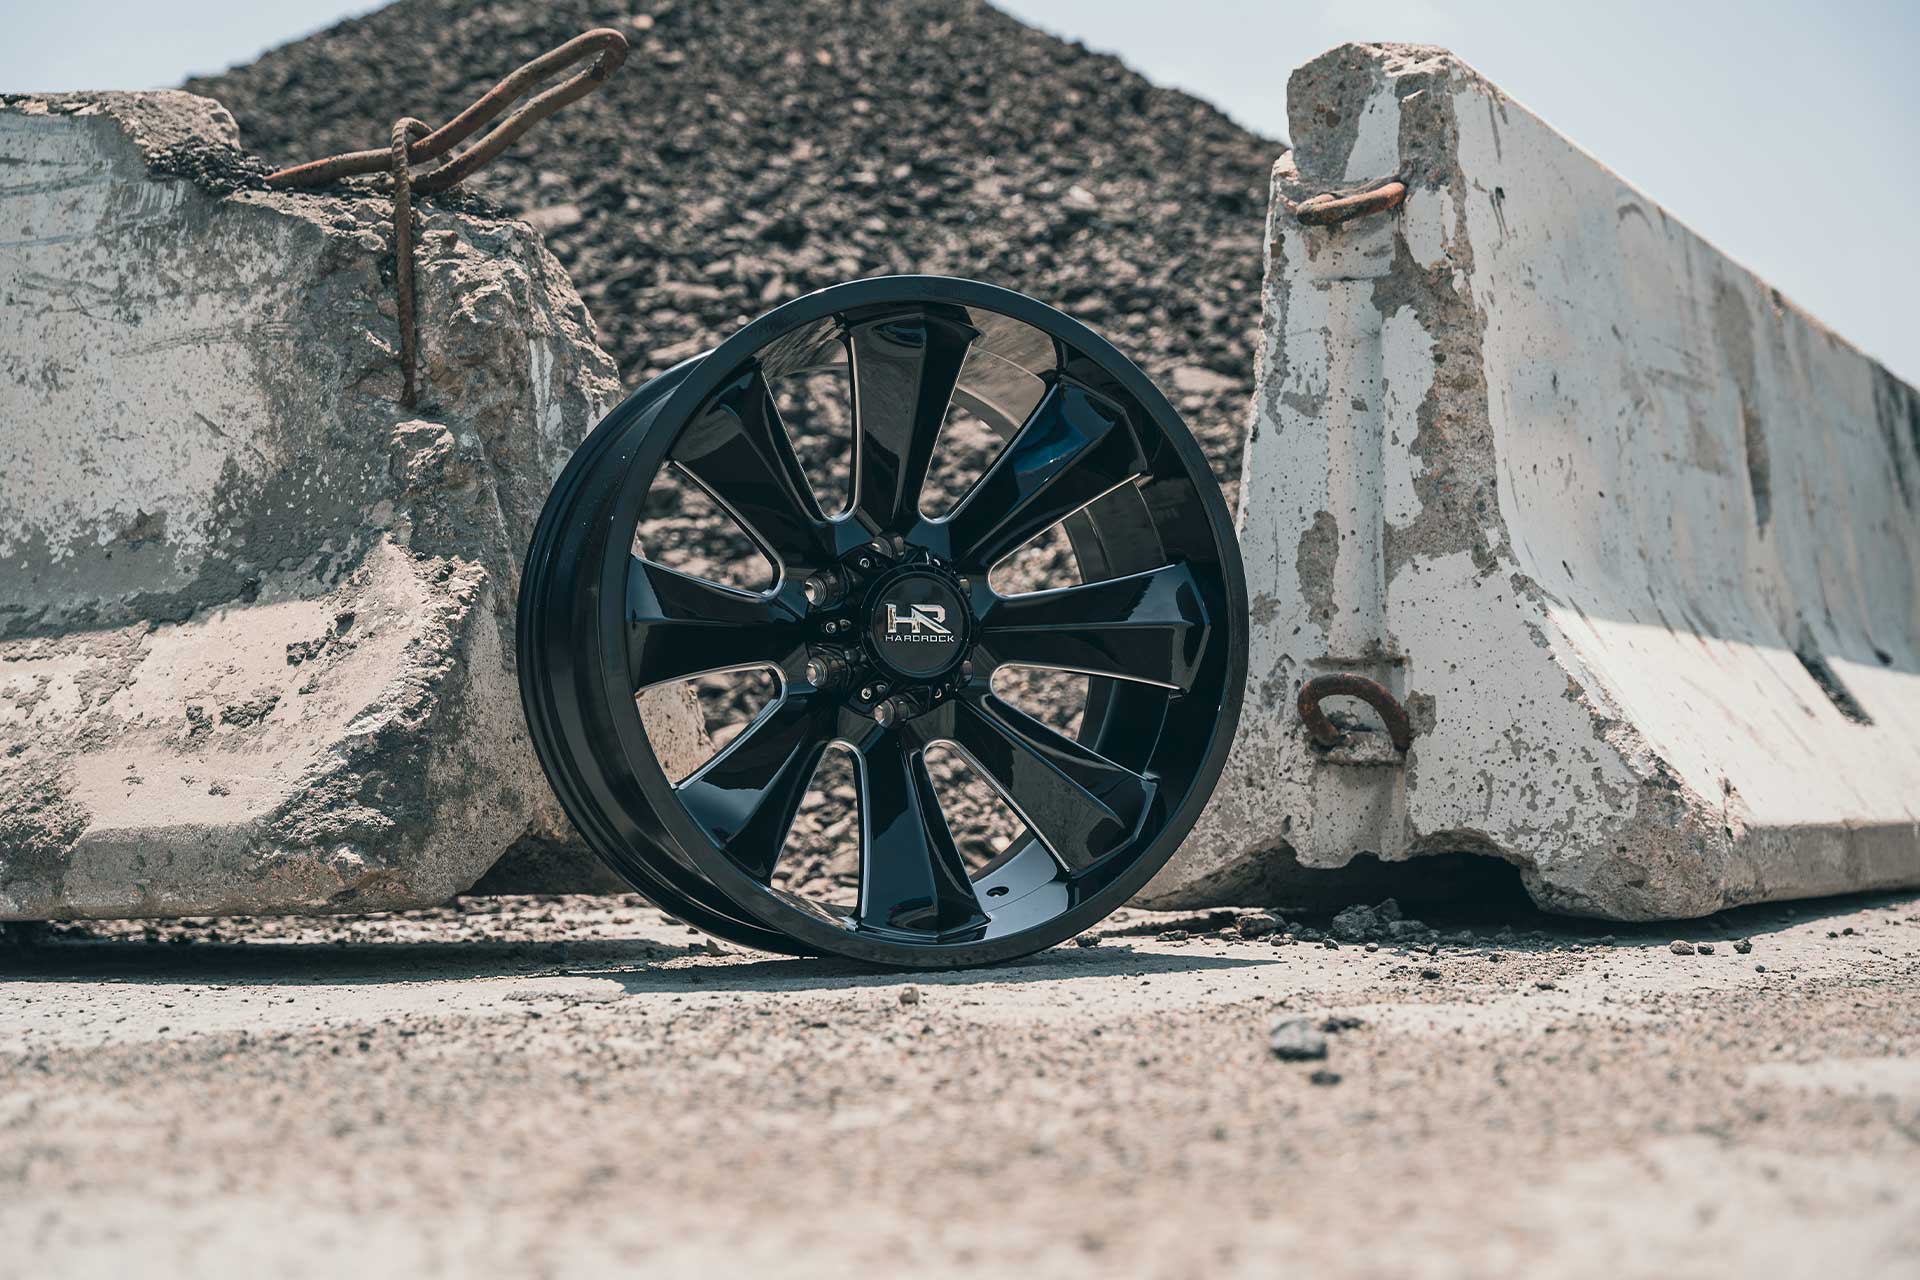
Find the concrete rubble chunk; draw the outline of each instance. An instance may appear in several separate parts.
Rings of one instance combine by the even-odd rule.
[[[471,885],[516,842],[574,848],[525,737],[514,672],[513,612],[520,560],[548,488],[577,442],[620,393],[615,369],[566,275],[529,228],[447,199],[419,207],[420,411],[400,412],[389,204],[377,183],[322,195],[268,192],[219,103],[173,92],[0,98],[0,301],[0,919],[395,909],[437,902]],[[649,695],[649,723],[697,760],[705,738],[686,698]]]
[[[1361,854],[1395,863],[1445,851],[1505,859],[1544,908],[1623,920],[1695,917],[1740,903],[1920,884],[1920,394],[1795,307],[1443,49],[1347,44],[1300,68],[1289,81],[1294,150],[1275,166],[1264,305],[1264,354],[1239,504],[1255,618],[1248,709],[1220,790],[1182,855],[1148,889],[1152,906],[1293,900]],[[1308,744],[1293,704],[1304,680],[1335,671],[1383,682],[1407,709],[1415,737],[1403,760],[1361,703],[1328,699],[1348,741],[1327,751]],[[1301,226],[1288,202],[1360,193],[1396,177],[1409,189],[1403,208],[1325,229]]]

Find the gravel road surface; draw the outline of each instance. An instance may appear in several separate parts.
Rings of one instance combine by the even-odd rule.
[[[1178,918],[1127,912],[1092,947],[1069,945],[1005,969],[916,977],[721,950],[631,899],[473,899],[446,910],[350,920],[98,925],[6,941],[0,1022],[0,1275],[149,1275],[785,1275],[1491,1276],[1917,1276],[1920,1257],[1920,899],[1910,895],[1738,911],[1708,921],[1642,930],[1510,915],[1327,948],[1323,930],[1373,937],[1384,918],[1285,920],[1273,935],[1241,938],[1235,912]]]

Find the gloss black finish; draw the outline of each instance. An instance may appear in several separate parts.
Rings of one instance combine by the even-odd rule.
[[[1153,808],[1158,783],[1057,732],[986,690],[976,690],[955,709],[952,737],[1070,871],[1083,871],[1122,847],[1139,830]]]
[[[1147,682],[1183,691],[1191,687],[1208,631],[1200,591],[1186,565],[1174,565],[1106,581],[1007,598],[996,598],[979,624],[980,640],[998,663],[1037,666]]]
[[[919,499],[938,436],[970,346],[977,334],[959,309],[925,304],[852,324],[847,329],[855,439],[855,510],[867,530],[884,533],[904,532],[919,519]]]
[[[990,924],[952,839],[920,749],[911,730],[898,726],[876,726],[859,741],[856,760],[862,835],[860,896],[855,916],[868,929],[905,934],[904,943],[979,937]]]
[[[786,667],[804,647],[807,630],[802,616],[779,597],[746,592],[681,573],[635,555],[628,560],[626,607],[629,676],[634,690],[711,671],[736,669],[765,664]]]
[[[1083,327],[1029,299],[971,282],[903,276],[839,286],[788,304],[640,391],[597,429],[556,486],[528,559],[520,615],[522,685],[538,754],[567,810],[595,850],[668,910],[745,945],[931,967],[985,963],[1048,946],[1095,922],[1150,878],[1193,824],[1225,760],[1245,679],[1246,597],[1226,511],[1202,456],[1164,399],[1122,356]],[[666,466],[684,472],[736,520],[778,569],[772,588],[750,593],[679,573],[630,550],[647,488]],[[635,691],[713,671],[753,667],[777,674],[779,695],[702,769],[676,784],[665,777],[635,708]],[[859,900],[838,908],[774,888],[786,835],[823,753],[834,745],[853,753],[861,819]],[[854,481],[847,511],[827,512],[810,489],[776,405],[782,378],[844,368],[852,394]],[[991,864],[970,873],[949,831],[925,752],[940,744],[962,753],[1029,828]],[[1003,435],[1006,447],[944,519],[923,514],[920,493],[950,404],[960,404]],[[1068,737],[994,695],[993,674],[1003,666],[1055,667],[1091,677],[1078,735]],[[987,582],[994,563],[1063,519],[1086,583],[1003,598]]]
[[[783,843],[836,722],[833,705],[827,694],[797,692],[781,698],[694,775],[677,787],[682,804],[710,838],[723,847],[757,880],[770,880]]]
[[[948,556],[969,569],[982,572],[1055,522],[1088,505],[1103,494],[1144,473],[1145,468],[1121,406],[1072,383],[1058,382],[1050,389],[1028,422],[946,519],[920,536],[930,539],[943,534]]]
[[[757,362],[746,367],[706,405],[673,445],[672,460],[737,519],[770,558],[789,566],[822,564],[832,559],[833,541]]]

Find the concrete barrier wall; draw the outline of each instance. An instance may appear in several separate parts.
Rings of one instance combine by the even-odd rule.
[[[1145,895],[1157,905],[1296,895],[1361,852],[1396,861],[1445,850],[1492,854],[1517,865],[1536,900],[1553,909],[1625,919],[1695,916],[1740,902],[1920,883],[1920,397],[1442,49],[1355,44],[1301,67],[1289,84],[1295,150],[1275,167],[1262,364],[1239,511],[1255,618],[1249,707],[1222,790],[1181,856]],[[1332,752],[1308,744],[1294,702],[1303,680],[1353,671],[1388,685],[1411,715],[1414,745],[1402,757],[1364,706],[1330,699],[1355,728]],[[1291,207],[1315,196],[1368,190],[1393,177],[1408,185],[1404,206],[1329,228],[1302,226]]]
[[[566,844],[566,826],[528,747],[513,670],[513,607],[520,559],[552,478],[620,388],[570,281],[527,226],[426,205],[420,217],[421,409],[400,410],[389,202],[374,185],[349,195],[268,193],[233,144],[233,121],[211,100],[172,93],[9,98],[0,103],[0,583],[0,919],[383,909],[437,902],[470,885],[522,838]],[[684,750],[704,755],[704,734],[685,700],[649,714],[657,731],[678,723]]]

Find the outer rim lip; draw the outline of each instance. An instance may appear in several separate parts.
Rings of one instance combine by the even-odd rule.
[[[1157,873],[1188,835],[1212,794],[1236,733],[1244,689],[1249,639],[1248,607],[1237,537],[1210,465],[1171,403],[1124,354],[1086,326],[1044,303],[998,286],[954,277],[913,275],[872,278],[837,284],[790,301],[749,323],[709,352],[670,395],[656,421],[683,420],[717,389],[734,367],[772,341],[808,324],[854,309],[894,303],[944,302],[980,306],[1032,325],[1096,360],[1148,413],[1189,473],[1216,538],[1227,600],[1228,680],[1211,742],[1185,798],[1162,831],[1169,850],[1163,858],[1143,857],[1081,905],[1041,925],[988,940],[916,943],[912,960],[780,898],[737,866],[703,834],[677,801],[655,806],[657,818],[681,850],[726,897],[775,932],[792,935],[808,947],[896,967],[933,968],[986,964],[1033,953],[1032,936],[1041,933],[1070,937],[1113,912]],[[653,431],[637,447],[609,512],[609,531],[634,528],[647,491],[634,480],[650,478],[663,463],[674,439]],[[645,793],[672,793],[634,704],[612,706],[625,763]],[[600,649],[609,690],[626,681],[623,628],[616,611],[601,609]],[[621,599],[626,567],[622,558],[608,555],[602,568],[603,597]]]
[[[562,536],[553,519],[551,495],[523,560],[517,619],[519,684],[530,735],[537,758],[570,821],[590,847],[598,848],[572,810],[583,801],[585,764],[562,746],[563,736],[553,727],[553,693],[547,673],[528,661],[530,637],[543,627],[539,615],[551,605],[546,588],[534,593],[528,585],[548,580],[535,570],[539,560],[554,551],[554,541]],[[758,922],[734,921],[673,883],[669,877],[639,874],[614,863],[614,869],[653,903],[671,915],[736,944],[791,955],[816,954],[797,942],[783,947],[788,936],[777,930],[765,930],[773,935],[764,939],[744,933]],[[606,447],[597,447],[590,436],[577,450],[556,481],[556,488],[570,483],[572,493],[589,479]],[[615,431],[655,406],[642,403],[637,391],[595,426]],[[681,378],[700,357],[694,357],[660,374],[654,381]],[[574,476],[575,460],[580,460],[587,470]]]

